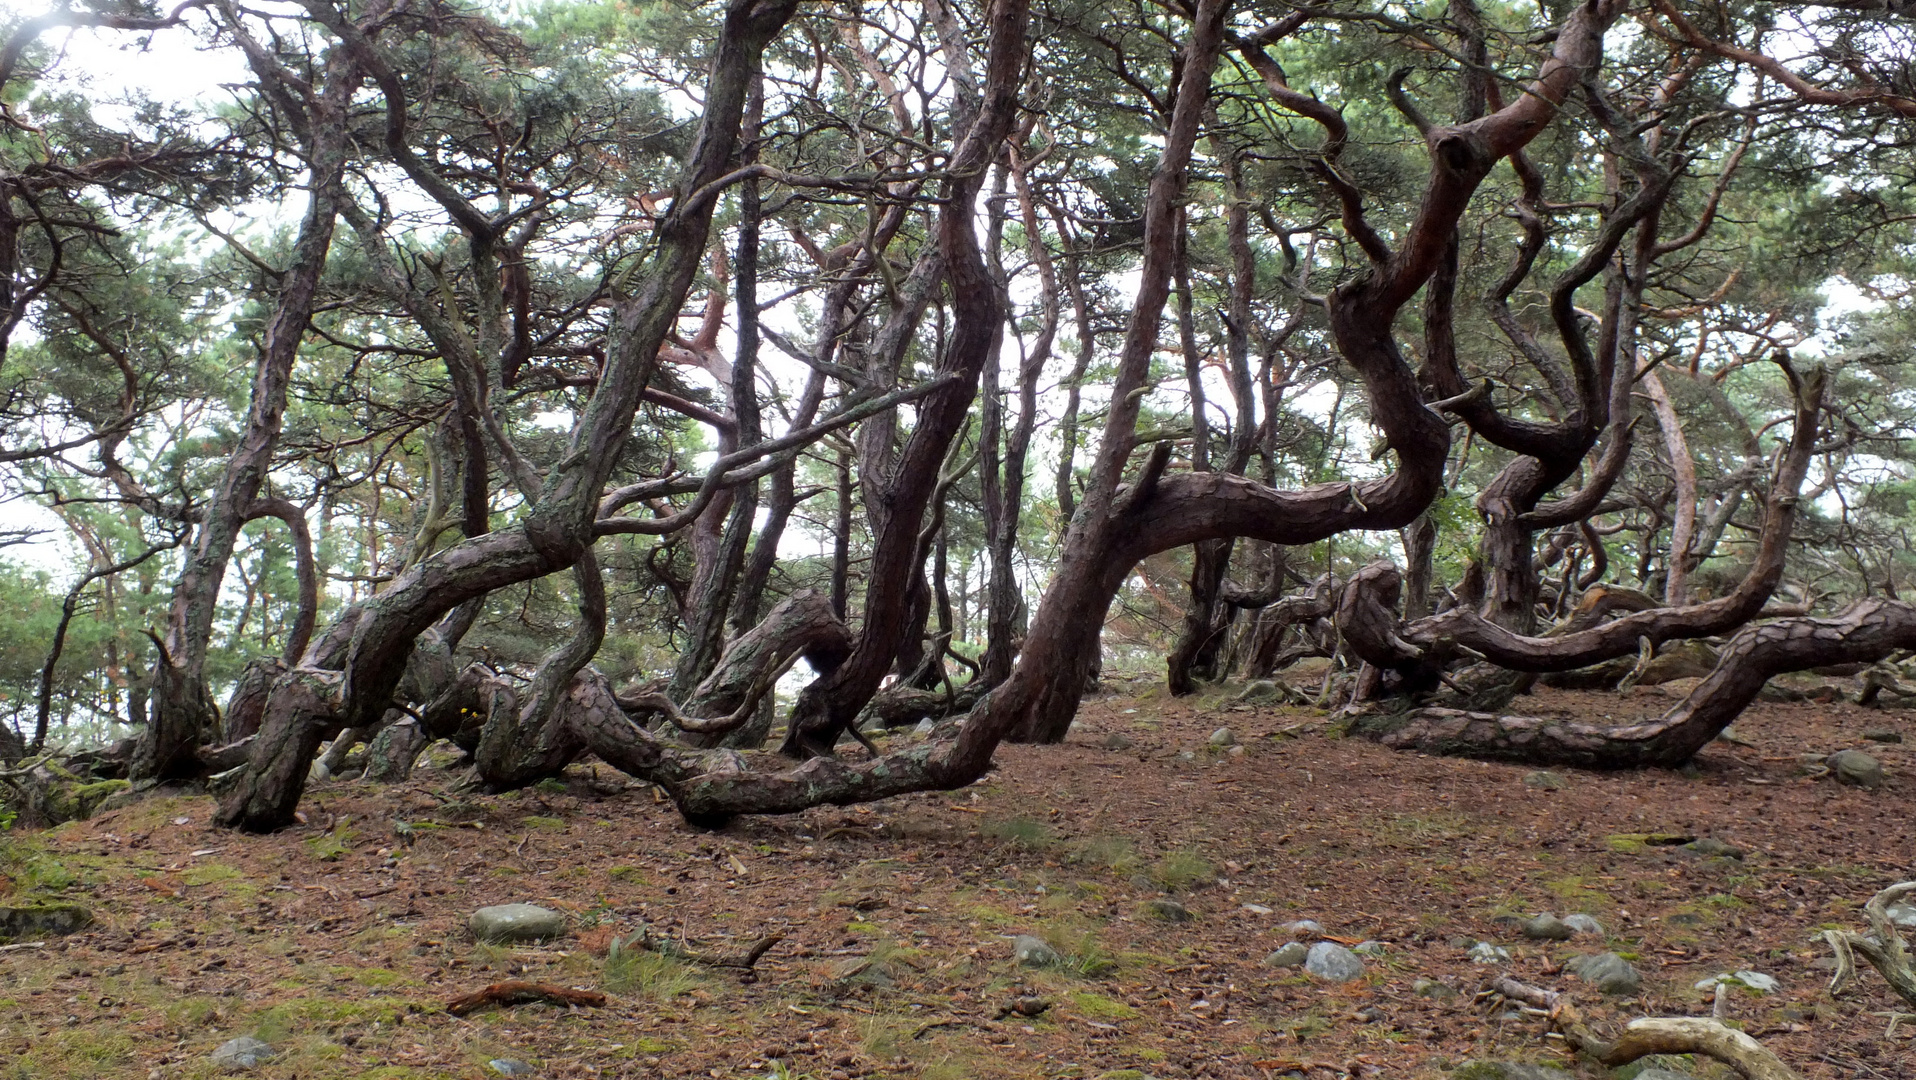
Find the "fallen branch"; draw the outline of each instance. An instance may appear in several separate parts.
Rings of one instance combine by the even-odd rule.
[[[703,953],[690,949],[681,942],[666,938],[653,938],[648,927],[630,939],[620,944],[624,947],[635,947],[687,962],[713,967],[752,970],[766,952],[783,940],[783,933],[773,933],[757,940],[743,952],[723,953]]]
[[[1615,1042],[1604,1040],[1587,1027],[1566,996],[1505,977],[1494,980],[1490,989],[1501,996],[1534,1006],[1571,1048],[1612,1069],[1654,1054],[1681,1054],[1704,1055],[1731,1066],[1746,1080],[1801,1080],[1798,1074],[1752,1037],[1710,1018],[1686,1017],[1645,1018],[1631,1022]]]
[[[510,980],[490,985],[478,991],[452,999],[446,1006],[447,1012],[454,1016],[463,1016],[489,1005],[509,1006],[543,1001],[572,1006],[600,1007],[606,1004],[606,996],[600,993],[519,980]]]
[[[1839,930],[1826,930],[1823,936],[1835,952],[1837,967],[1828,987],[1832,997],[1844,990],[1856,972],[1852,953],[1861,953],[1903,999],[1916,1006],[1916,966],[1912,965],[1908,947],[1888,913],[1889,905],[1902,897],[1916,893],[1916,880],[1889,886],[1878,893],[1865,905],[1864,913],[1873,935],[1867,936]]]

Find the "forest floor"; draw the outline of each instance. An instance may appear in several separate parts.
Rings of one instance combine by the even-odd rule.
[[[309,791],[300,828],[255,838],[212,829],[207,796],[156,797],[49,831],[4,837],[11,898],[56,893],[92,908],[95,924],[66,938],[0,950],[0,1078],[210,1078],[214,1047],[243,1034],[268,1041],[279,1056],[247,1075],[276,1080],[478,1080],[525,1062],[541,1077],[887,1078],[1188,1077],[1446,1077],[1464,1060],[1554,1062],[1597,1078],[1544,1040],[1542,1021],[1471,1000],[1498,973],[1566,991],[1603,1025],[1647,1015],[1708,1014],[1711,995],[1693,985],[1717,973],[1752,969],[1780,980],[1776,993],[1734,992],[1728,1014],[1808,1078],[1916,1079],[1916,1019],[1885,1036],[1898,1001],[1872,969],[1833,1001],[1818,927],[1861,928],[1860,904],[1883,886],[1916,876],[1916,713],[1810,702],[1758,704],[1689,770],[1609,774],[1564,770],[1554,790],[1524,767],[1403,754],[1339,735],[1311,710],[1230,706],[1227,694],[1176,701],[1156,692],[1091,699],[1066,746],[1004,748],[997,771],[967,790],[691,831],[647,788],[586,764],[561,783],[492,798],[459,793],[453,774],[425,766],[404,786],[324,782]],[[1361,978],[1338,985],[1264,963],[1301,918],[1344,942],[1383,941]],[[465,926],[475,907],[521,900],[566,912],[573,932],[543,947],[475,944]],[[524,1005],[450,1016],[448,1000],[509,977],[604,991],[604,1007]],[[782,932],[751,976],[608,944],[643,927],[715,953]],[[1515,708],[1616,718],[1660,713],[1674,697],[1643,687],[1629,695],[1540,692]],[[1872,793],[1799,773],[1798,754],[1862,747],[1889,766],[1889,784]],[[1564,959],[1608,947],[1643,973],[1641,994],[1609,1000],[1560,970]],[[1541,912],[1595,915],[1608,940],[1526,941],[1516,921]],[[1050,941],[1063,963],[1032,969],[1012,960],[1013,934]],[[1744,854],[1709,858],[1637,836],[1716,837]],[[1475,966],[1466,951],[1480,939],[1507,947],[1507,965]],[[1462,991],[1451,1001],[1414,992],[1420,978]],[[1210,745],[1216,728],[1231,727],[1242,754]],[[1035,1018],[1011,1009],[1021,996],[1052,1003]],[[1863,740],[1881,728],[1904,733],[1901,746]],[[1164,919],[1167,898],[1189,910],[1190,922]]]

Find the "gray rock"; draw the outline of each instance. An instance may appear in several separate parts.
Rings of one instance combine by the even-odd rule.
[[[213,1064],[226,1071],[236,1072],[254,1069],[268,1062],[275,1054],[270,1044],[249,1036],[243,1036],[225,1042],[211,1053],[210,1058]]]
[[[1575,933],[1574,929],[1552,914],[1544,913],[1536,916],[1523,924],[1522,931],[1525,937],[1535,940],[1544,940],[1561,941],[1570,939]]]
[[[1274,910],[1266,906],[1253,903],[1246,903],[1242,905],[1242,910],[1252,915],[1267,916],[1274,914]]]
[[[1225,750],[1226,755],[1235,758],[1240,758],[1247,755],[1247,749],[1242,745],[1232,745]]]
[[[1237,745],[1236,735],[1227,727],[1222,727],[1213,732],[1208,741],[1212,747],[1225,748]]]
[[[1772,993],[1780,989],[1780,983],[1775,977],[1751,970],[1740,970],[1730,973],[1720,973],[1697,982],[1695,988],[1701,990],[1712,989],[1719,984],[1726,984],[1743,987],[1757,994],[1765,994]]]
[[[1904,737],[1901,732],[1893,729],[1873,729],[1863,732],[1863,738],[1870,741],[1886,744],[1900,744],[1904,742]]]
[[[1725,857],[1733,859],[1742,859],[1746,854],[1744,850],[1734,845],[1713,837],[1702,837],[1681,846],[1683,851],[1707,857]]]
[[[1916,928],[1916,905],[1899,903],[1891,905],[1886,909],[1886,913],[1893,924],[1899,927],[1910,928]]]
[[[1196,917],[1187,907],[1178,901],[1167,898],[1158,898],[1149,902],[1148,908],[1155,917],[1165,921],[1182,923],[1191,921]]]
[[[1658,1067],[1645,1068],[1636,1074],[1634,1080],[1697,1080],[1692,1074],[1678,1071],[1673,1069]]]
[[[1613,995],[1629,995],[1637,993],[1641,988],[1641,976],[1627,960],[1613,952],[1605,952],[1574,958],[1565,964],[1565,969],[1576,975],[1583,981],[1594,986],[1602,993]]]
[[[1580,913],[1567,916],[1563,919],[1564,924],[1577,933],[1598,936],[1602,936],[1606,931],[1599,921],[1590,915]]]
[[[1062,956],[1043,940],[1031,935],[1017,935],[1012,941],[1012,951],[1014,959],[1025,966],[1036,967],[1046,967],[1058,965],[1062,962]]]
[[[1115,732],[1106,736],[1103,742],[1103,747],[1108,750],[1121,751],[1132,749],[1135,744],[1133,740],[1124,734]]]
[[[1419,978],[1412,985],[1413,993],[1418,996],[1443,1001],[1455,1000],[1461,996],[1459,991],[1445,983],[1427,978]]]
[[[1386,954],[1388,947],[1386,943],[1375,940],[1364,940],[1350,950],[1357,956],[1380,956]]]
[[[1304,964],[1309,953],[1308,947],[1298,941],[1286,944],[1268,955],[1265,960],[1266,967],[1287,968],[1299,967]]]
[[[1511,1062],[1481,1061],[1466,1061],[1450,1074],[1451,1080],[1573,1080],[1572,1074],[1552,1066]]]
[[[1527,786],[1543,790],[1562,790],[1568,786],[1567,780],[1560,774],[1547,770],[1539,770],[1527,774],[1523,779],[1523,783]]]
[[[1316,920],[1305,919],[1287,923],[1280,927],[1280,931],[1288,934],[1294,938],[1321,935],[1323,928]]]
[[[1365,971],[1363,961],[1348,949],[1333,942],[1320,941],[1309,948],[1304,965],[1306,972],[1323,979],[1335,982],[1347,982],[1361,977]]]
[[[1281,690],[1275,682],[1270,680],[1260,680],[1250,683],[1238,696],[1235,701],[1240,704],[1256,705],[1282,702],[1284,696]]]
[[[488,1067],[497,1074],[505,1076],[527,1076],[534,1075],[536,1071],[530,1064],[514,1059],[498,1058],[487,1061]]]
[[[928,737],[932,733],[935,728],[935,722],[929,718],[924,718],[912,730],[913,736],[920,738]]]
[[[1488,942],[1479,941],[1471,947],[1467,955],[1471,963],[1478,964],[1495,964],[1509,962],[1510,954],[1506,949]]]
[[[1177,757],[1179,760],[1188,762],[1196,760],[1196,752],[1189,750],[1183,750],[1178,753]]]
[[[93,922],[91,910],[76,904],[52,903],[0,907],[0,937],[13,938],[68,935],[87,927]]]
[[[1830,755],[1825,760],[1838,782],[1873,790],[1881,787],[1885,779],[1882,764],[1874,757],[1859,750],[1843,750]]]
[[[474,912],[469,919],[469,928],[477,940],[490,943],[504,943],[545,940],[564,936],[566,932],[566,919],[561,913],[532,904],[516,903],[484,907]]]

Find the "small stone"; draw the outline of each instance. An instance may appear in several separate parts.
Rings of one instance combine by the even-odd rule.
[[[1509,952],[1504,948],[1488,942],[1479,941],[1471,947],[1467,955],[1471,963],[1478,964],[1496,964],[1508,962],[1510,958]]]
[[[1455,1000],[1461,996],[1459,991],[1445,983],[1427,978],[1419,978],[1412,985],[1413,993],[1418,996],[1443,1001]]]
[[[535,1069],[530,1064],[514,1059],[498,1058],[487,1061],[488,1067],[496,1073],[505,1076],[529,1076],[535,1074]]]
[[[1227,756],[1238,758],[1246,756],[1247,752],[1245,747],[1241,745],[1234,745],[1227,748],[1225,752]]]
[[[1539,770],[1527,774],[1523,779],[1523,783],[1527,786],[1543,790],[1562,790],[1568,786],[1567,780],[1560,774],[1547,770]]]
[[[1102,744],[1105,749],[1113,751],[1124,751],[1134,748],[1134,740],[1123,734],[1114,732],[1107,735]]]
[[[1350,950],[1333,942],[1321,941],[1310,947],[1304,965],[1306,972],[1328,981],[1347,982],[1361,977],[1365,970],[1363,962]]]
[[[565,936],[566,920],[560,913],[532,904],[516,903],[479,908],[469,918],[469,928],[478,941],[492,943],[504,943],[545,940]]]
[[[1290,942],[1271,953],[1265,959],[1266,966],[1278,968],[1292,968],[1302,966],[1306,961],[1309,951],[1308,947],[1299,942]]]
[[[1830,755],[1824,760],[1839,783],[1875,790],[1883,785],[1885,778],[1882,764],[1874,757],[1859,750],[1843,750]]]
[[[1900,744],[1904,742],[1904,737],[1901,732],[1893,729],[1871,729],[1863,733],[1863,738],[1869,741],[1886,744]]]
[[[1380,1022],[1387,1019],[1387,1014],[1381,1009],[1375,1006],[1367,1006],[1357,1010],[1353,1017],[1361,1022],[1370,1023]]]
[[[1565,969],[1578,976],[1581,980],[1594,986],[1602,993],[1613,995],[1629,995],[1637,993],[1641,988],[1641,976],[1629,961],[1613,952],[1605,952],[1574,958],[1565,964]]]
[[[1545,940],[1560,941],[1567,940],[1574,936],[1574,929],[1552,914],[1544,913],[1536,916],[1523,924],[1522,931],[1525,937],[1535,940]]]
[[[1605,932],[1604,928],[1598,920],[1587,914],[1578,913],[1567,916],[1562,921],[1576,933],[1598,936],[1602,936]]]
[[[1697,1080],[1692,1074],[1677,1071],[1672,1069],[1659,1067],[1647,1068],[1636,1074],[1635,1080]]]
[[[1361,956],[1380,956],[1385,954],[1388,947],[1386,943],[1375,940],[1364,940],[1350,950],[1355,954]]]
[[[1237,745],[1237,740],[1230,728],[1220,728],[1213,732],[1208,741],[1212,747],[1225,748]]]
[[[1242,910],[1250,914],[1262,916],[1269,916],[1274,914],[1274,910],[1263,905],[1252,903],[1247,903],[1242,905]]]
[[[1179,760],[1188,762],[1196,760],[1196,752],[1189,750],[1183,750],[1176,756]]]
[[[1780,989],[1780,983],[1775,977],[1751,970],[1740,970],[1730,973],[1720,973],[1695,983],[1695,988],[1701,990],[1713,989],[1717,984],[1726,984],[1740,986],[1759,994],[1772,993]]]
[[[225,1070],[234,1072],[250,1070],[268,1062],[275,1054],[269,1044],[250,1036],[243,1036],[225,1042],[212,1052],[210,1059],[215,1065]]]
[[[929,736],[935,728],[935,724],[933,720],[929,718],[923,718],[912,730],[912,735],[918,738],[924,738]]]
[[[1916,928],[1916,905],[1899,903],[1891,905],[1886,909],[1886,913],[1893,924],[1899,927],[1910,928]]]
[[[1322,935],[1323,930],[1322,926],[1314,920],[1304,919],[1284,924],[1278,929],[1294,938]]]
[[[1012,941],[1012,951],[1014,959],[1025,966],[1036,967],[1046,967],[1058,965],[1063,961],[1061,955],[1043,940],[1031,935],[1017,935]]]
[[[1713,837],[1702,837],[1682,846],[1682,850],[1706,857],[1724,857],[1734,859],[1743,859],[1746,851],[1734,845]]]
[[[1192,921],[1195,916],[1186,906],[1175,900],[1167,898],[1158,898],[1149,902],[1148,908],[1155,917],[1165,921],[1182,923]]]

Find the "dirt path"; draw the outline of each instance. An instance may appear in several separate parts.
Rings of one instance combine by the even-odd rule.
[[[650,793],[588,766],[565,783],[496,798],[449,794],[450,774],[428,768],[400,789],[328,783],[306,801],[307,825],[276,838],[243,838],[208,827],[208,798],[155,799],[48,833],[10,835],[6,870],[21,895],[63,893],[96,911],[93,928],[43,946],[0,953],[0,1077],[212,1077],[212,1049],[240,1034],[266,1039],[280,1056],[249,1075],[285,1080],[472,1078],[498,1075],[493,1059],[530,1063],[541,1077],[1095,1077],[1126,1068],[1161,1077],[1266,1077],[1323,1065],[1310,1076],[1440,1077],[1464,1059],[1558,1061],[1535,1021],[1473,1006],[1469,996],[1495,971],[1573,992],[1602,1019],[1708,1011],[1698,979],[1747,968],[1779,979],[1776,994],[1733,996],[1730,1014],[1810,1078],[1916,1079],[1916,1022],[1884,1038],[1894,997],[1872,971],[1840,1002],[1827,996],[1816,927],[1860,927],[1860,902],[1916,868],[1916,718],[1837,705],[1763,704],[1736,725],[1747,746],[1716,744],[1691,773],[1561,773],[1562,788],[1535,787],[1526,768],[1403,755],[1325,733],[1322,719],[1300,711],[1230,709],[1148,696],[1091,702],[1065,748],[1007,748],[996,773],[964,792],[742,823],[719,835],[690,832]],[[1335,939],[1386,943],[1359,980],[1334,985],[1263,961],[1290,938],[1280,924],[1309,918]],[[519,900],[567,912],[574,934],[543,948],[476,946],[464,928],[472,908]],[[784,932],[751,979],[607,943],[644,926],[716,951]],[[509,977],[606,991],[603,1009],[526,1005],[451,1017],[445,1001]],[[1889,786],[1872,793],[1797,774],[1796,754],[1864,747],[1890,767]],[[1645,984],[1636,998],[1608,1000],[1559,970],[1563,959],[1607,947],[1632,959]],[[1521,708],[1623,716],[1661,710],[1671,699],[1647,689],[1634,696],[1543,694]],[[1541,911],[1595,915],[1608,941],[1527,942],[1515,922]],[[1648,833],[1717,838],[1744,854],[1712,857],[1628,838]],[[1038,970],[1013,962],[1011,934],[1044,937],[1062,963]],[[1465,952],[1480,938],[1508,948],[1507,966],[1473,966]],[[1455,1001],[1417,994],[1420,978],[1463,991]],[[1241,754],[1207,744],[1217,727],[1231,727]],[[1878,728],[1900,728],[1910,744],[1864,742]],[[1013,1009],[1020,997],[1051,1003],[1031,1018]]]

